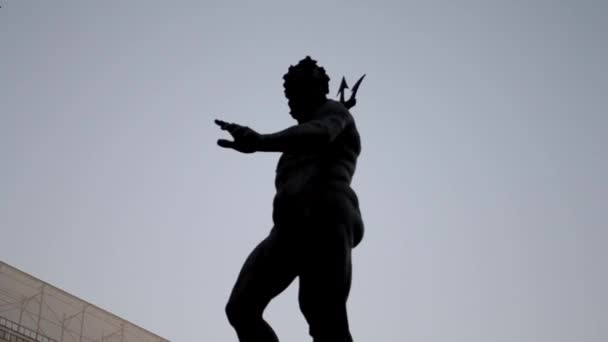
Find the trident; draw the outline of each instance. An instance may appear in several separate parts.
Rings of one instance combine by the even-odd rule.
[[[338,92],[339,97],[340,95],[340,102],[345,105],[348,110],[356,105],[356,99],[355,97],[360,85],[362,81],[366,75],[364,74],[353,86],[351,91],[351,95],[348,101],[345,101],[344,95],[345,89],[348,89],[349,87],[344,77],[343,76]]]

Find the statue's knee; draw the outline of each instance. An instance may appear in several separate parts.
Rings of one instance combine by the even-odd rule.
[[[300,308],[308,323],[309,327],[309,333],[315,342],[336,341],[352,341],[350,334],[347,316],[345,310],[337,310],[328,306],[321,306],[301,300],[300,303]]]
[[[242,318],[240,313],[242,312],[240,307],[238,303],[237,302],[233,300],[229,300],[227,304],[226,303],[225,311],[227,318],[229,322],[232,326],[237,326],[241,324]]]
[[[256,319],[256,311],[253,306],[249,305],[245,302],[240,301],[232,299],[226,304],[225,311],[226,315],[230,324],[234,327],[242,326]],[[261,317],[261,313],[259,316]]]

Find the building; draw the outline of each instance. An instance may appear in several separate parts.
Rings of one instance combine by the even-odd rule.
[[[45,282],[0,261],[0,342],[169,342],[167,340],[94,305],[89,303]]]

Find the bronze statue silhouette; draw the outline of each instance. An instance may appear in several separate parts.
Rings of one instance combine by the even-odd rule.
[[[360,138],[353,118],[348,109],[356,104],[354,96],[363,76],[353,88],[351,99],[344,101],[344,89],[348,87],[344,79],[340,88],[341,102],[327,99],[329,78],[324,70],[309,56],[288,70],[284,77],[284,88],[291,115],[299,123],[274,134],[261,134],[246,126],[215,120],[216,124],[231,135],[234,140],[219,139],[217,145],[244,153],[263,152],[281,152],[275,179],[276,193],[273,203],[273,227],[268,235],[251,253],[244,263],[226,306],[226,313],[229,321],[236,331],[240,342],[278,342],[278,337],[263,318],[263,312],[270,301],[288,287],[295,278],[299,278],[299,303],[301,311],[309,325],[309,332],[315,342],[351,342],[346,306],[351,284],[351,251],[362,239],[364,230],[357,197],[350,185],[361,149]]]

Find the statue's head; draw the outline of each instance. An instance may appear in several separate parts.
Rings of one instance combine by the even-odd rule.
[[[323,67],[318,66],[316,61],[307,56],[296,65],[290,66],[288,72],[283,76],[285,97],[287,97],[291,115],[298,120],[305,120],[307,115],[310,115],[313,110],[327,101],[327,95],[329,91],[329,79]]]

